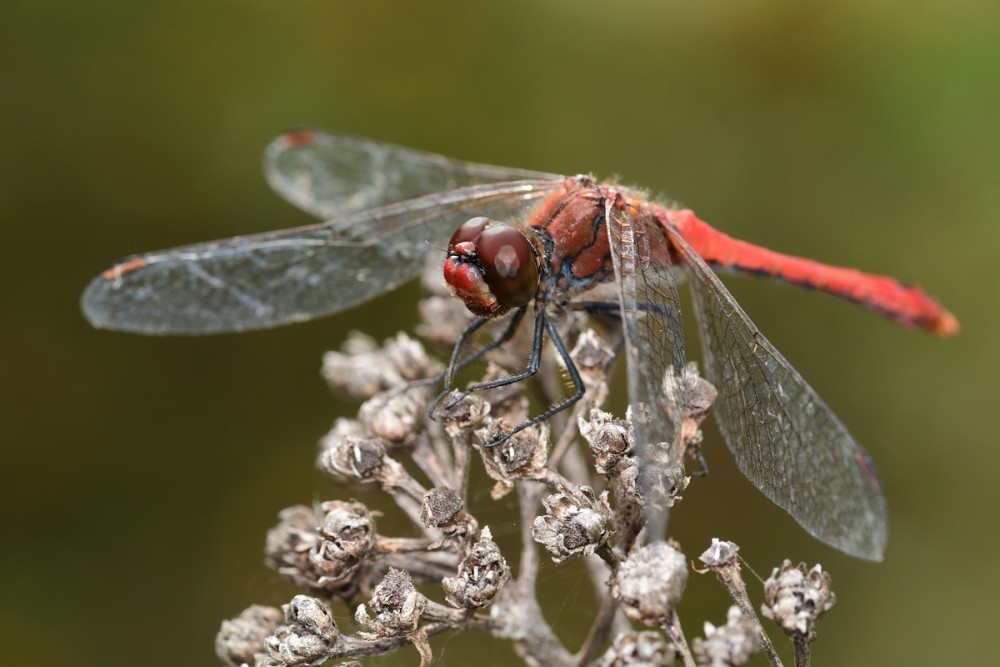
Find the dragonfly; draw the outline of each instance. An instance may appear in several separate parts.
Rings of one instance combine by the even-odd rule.
[[[312,130],[293,130],[276,137],[264,152],[264,172],[271,187],[290,203],[326,222],[135,255],[121,260],[91,280],[82,297],[82,312],[95,327],[151,335],[203,335],[263,329],[331,315],[378,296],[418,276],[430,252],[450,237],[443,275],[453,291],[477,317],[459,343],[486,322],[509,315],[511,324],[493,345],[509,340],[529,308],[534,310],[533,350],[526,371],[512,378],[517,381],[535,372],[546,335],[566,362],[575,392],[558,410],[582,396],[583,386],[553,320],[553,314],[582,300],[595,287],[613,285],[612,316],[620,322],[629,398],[648,523],[654,535],[666,527],[666,506],[649,500],[665,463],[682,457],[676,392],[686,361],[678,282],[681,273],[693,291],[706,377],[719,392],[713,411],[721,433],[743,476],[816,538],[848,554],[870,560],[882,559],[888,531],[886,502],[875,463],[816,392],[762,334],[716,275],[725,270],[773,278],[847,299],[907,327],[946,337],[958,333],[958,320],[917,285],[780,253],[723,234],[688,210],[657,203],[637,191],[584,176],[568,176],[467,162],[371,140]],[[460,354],[456,348],[447,381]]]

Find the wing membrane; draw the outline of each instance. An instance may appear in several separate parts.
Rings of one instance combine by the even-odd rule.
[[[266,147],[263,163],[265,175],[272,188],[285,199],[302,210],[324,220],[424,196],[474,185],[519,180],[556,180],[558,176],[546,173],[466,162],[389,144],[354,137],[311,130],[293,130],[278,136]]]
[[[763,494],[785,510],[813,536],[851,555],[872,560],[881,560],[887,537],[887,510],[874,462],[812,388],[758,330],[706,263],[674,229],[667,232],[691,275],[705,357],[706,373],[720,394],[713,408],[719,428],[741,471]]]
[[[677,290],[670,269],[665,236],[657,229],[649,230],[649,221],[635,218],[626,207],[617,207],[609,200],[605,210],[620,301],[631,413],[639,466],[639,483],[643,493],[648,537],[653,540],[661,539],[665,531],[673,479],[683,472],[680,464],[680,378],[684,363],[683,335]]]
[[[377,296],[415,277],[423,266],[431,243],[444,244],[455,228],[471,215],[484,215],[500,221],[521,217],[526,209],[563,181],[520,181],[466,187],[344,216],[319,225],[222,240],[130,257],[95,278],[83,293],[82,311],[94,326],[147,334],[209,334],[268,328],[331,314]]]

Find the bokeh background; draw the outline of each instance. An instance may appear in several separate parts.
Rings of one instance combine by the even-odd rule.
[[[821,625],[815,664],[988,664],[996,661],[1000,484],[996,418],[1000,361],[996,258],[1000,248],[1000,11],[995,1],[802,3],[790,1],[642,2],[268,2],[6,0],[0,7],[0,443],[0,637],[5,663],[27,665],[216,665],[211,643],[219,623],[251,603],[282,604],[293,592],[262,564],[263,536],[283,506],[356,494],[328,486],[311,467],[316,441],[336,416],[353,414],[355,406],[332,397],[317,375],[321,354],[358,328],[380,339],[414,324],[415,285],[337,317],[270,332],[202,339],[151,339],[91,330],[79,314],[78,297],[88,280],[112,261],[132,252],[307,223],[307,218],[270,194],[259,171],[260,151],[276,132],[300,123],[367,136],[466,159],[559,172],[613,175],[682,201],[725,231],[771,247],[918,281],[954,310],[964,326],[960,337],[945,341],[903,330],[835,299],[757,280],[728,281],[748,312],[866,445],[882,470],[891,511],[891,536],[884,564],[854,561],[810,539],[739,476],[714,431],[706,446],[713,474],[694,485],[671,527],[692,557],[715,535],[736,540],[751,565],[764,575],[785,556],[831,569],[840,604]],[[515,663],[505,645],[477,636],[436,641],[438,664]],[[727,598],[709,577],[694,576],[681,614],[691,634],[707,619],[723,623]],[[547,566],[554,615],[570,617],[587,590],[584,580]],[[374,664],[416,664],[412,650]]]

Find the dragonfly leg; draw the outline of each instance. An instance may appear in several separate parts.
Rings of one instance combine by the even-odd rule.
[[[522,373],[512,376],[471,385],[458,396],[444,406],[450,408],[469,395],[473,393],[516,383],[533,376],[539,369],[545,324],[548,320],[540,309],[537,313],[532,341],[532,350],[527,369]]]
[[[709,469],[705,458],[700,449],[695,449],[691,454],[691,455],[699,465],[699,470],[695,474],[700,477],[708,476],[709,472]]]
[[[478,318],[465,328],[455,345],[447,369],[444,374],[435,378],[416,381],[421,384],[443,384],[443,391],[435,398],[428,411],[428,415],[432,418],[442,400],[451,392],[455,374],[505,343],[513,337],[522,322],[526,312],[526,306],[517,310],[511,318],[503,333],[491,342],[460,361],[459,358],[461,351],[472,335],[490,321],[488,318]]]
[[[523,307],[516,311],[509,321],[507,326],[501,335],[460,362],[456,362],[459,345],[464,345],[469,335],[464,332],[453,353],[453,357],[449,364],[448,373],[445,378],[447,388],[450,392],[452,382],[455,374],[469,365],[477,361],[493,350],[504,344],[514,336],[525,316],[527,308]]]
[[[585,385],[557,329],[550,319],[540,310],[537,314],[537,320],[542,321],[558,353],[563,361],[575,388],[573,395],[539,415],[519,425],[495,441],[485,445],[486,448],[496,447],[517,433],[529,427],[539,423],[572,406],[582,398],[585,392]],[[537,371],[537,358],[540,358],[540,352],[542,344],[542,329],[536,322],[533,356]],[[506,380],[514,380],[513,377]]]

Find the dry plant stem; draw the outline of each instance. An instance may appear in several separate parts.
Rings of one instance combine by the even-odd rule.
[[[514,649],[522,656],[528,656],[529,664],[536,664],[548,667],[576,667],[576,663],[573,657],[564,647],[542,618],[541,611],[534,597],[526,597],[516,593],[521,599],[522,604],[514,613],[519,613],[525,621],[521,636],[513,640]],[[537,623],[531,622],[531,618],[537,619]]]
[[[423,422],[428,431],[430,444],[438,460],[444,467],[444,478],[439,482],[435,482],[436,485],[446,485],[458,489],[458,480],[451,478],[457,468],[457,463],[453,457],[456,451],[450,446],[451,440],[445,434],[445,430],[440,422],[426,417]]]
[[[517,484],[519,503],[522,538],[521,559],[518,570],[518,577],[510,582],[508,592],[514,601],[507,611],[518,618],[520,635],[513,643],[521,654],[529,656],[542,665],[554,667],[575,667],[575,661],[557,638],[544,618],[537,601],[536,586],[539,565],[537,547],[531,534],[531,526],[537,513],[540,500],[546,489],[544,485],[533,483]]]
[[[414,552],[426,552],[432,544],[437,541],[436,539],[414,538],[403,538],[378,536],[376,545],[376,549],[381,553],[390,554],[402,554]]]
[[[441,457],[441,448],[432,446],[425,438],[415,446],[411,456],[413,461],[427,477],[433,486],[442,486],[451,484],[449,472],[450,468],[450,456]]]
[[[489,625],[493,625],[489,618],[476,616],[473,610],[461,609],[457,609],[437,603],[431,600],[427,600],[427,605],[423,614],[423,617],[433,622],[441,622],[450,624],[456,626],[462,626],[469,627],[477,622],[481,621]]]
[[[468,487],[472,447],[471,442],[471,433],[466,431],[463,436],[454,440],[454,479],[452,483],[455,489],[459,489],[464,506],[468,506]]]
[[[420,667],[429,667],[432,660],[432,652],[428,642],[428,635],[423,629],[419,629],[407,635],[407,639],[412,643],[417,650],[420,656]]]
[[[539,566],[537,546],[531,533],[531,529],[534,519],[537,514],[540,501],[545,489],[543,485],[535,483],[529,484],[522,483],[517,486],[518,492],[522,548],[517,580],[523,593],[528,593],[533,599],[535,595]]]
[[[560,435],[549,457],[549,463],[552,468],[558,469],[563,462],[564,456],[569,452],[578,452],[579,450],[570,450],[578,435],[576,425],[580,417],[588,413],[592,407],[603,405],[603,400],[595,400],[586,396],[576,403],[569,418],[561,431]],[[570,476],[579,483],[586,483],[582,481],[589,471],[584,463],[577,456],[576,465],[571,465],[571,472],[581,472],[585,475],[578,480],[574,475]]]
[[[406,570],[415,577],[419,577],[429,581],[438,581],[445,577],[453,575],[456,567],[456,559],[453,553],[441,552],[441,562],[429,562],[430,558],[426,556],[419,559],[415,559],[406,554],[388,554],[383,557],[386,565],[392,567]]]
[[[610,636],[618,610],[617,602],[612,596],[605,593],[601,606],[596,617],[580,650],[576,656],[576,666],[585,667],[593,662]]]
[[[429,424],[435,440],[441,442],[441,448],[445,447],[444,442],[450,443],[450,451],[447,456],[453,463],[449,481],[445,485],[458,491],[464,507],[468,505],[468,488],[471,454],[474,449],[472,429],[449,426],[442,428],[440,424],[433,419],[429,417],[424,421]]]
[[[330,659],[371,657],[391,653],[409,644],[411,639],[407,636],[384,637],[373,639],[367,639],[346,635],[341,638],[339,649],[334,654],[329,655]],[[474,617],[465,621],[460,628],[451,623],[432,623],[420,627],[427,638],[446,632],[458,629],[477,630],[494,630],[496,626],[485,619]]]
[[[696,667],[693,655],[687,642],[680,624],[679,618],[675,610],[671,610],[660,626],[661,630],[665,633],[674,646],[678,656],[685,667]]]
[[[383,485],[384,489],[390,494],[393,500],[409,517],[416,525],[421,526],[420,514],[421,502],[423,497],[427,490],[408,474],[404,471],[392,485]]]
[[[724,562],[707,564],[728,592],[745,617],[754,622],[758,630],[757,634],[764,652],[769,662],[772,667],[783,667],[769,636],[764,632],[763,627],[749,598],[746,587],[740,572],[739,561],[734,551],[730,557]],[[796,647],[796,664],[798,664],[798,651]],[[805,653],[808,657],[808,647]]]
[[[414,499],[409,493],[400,493],[395,491],[390,491],[393,500],[407,515],[416,525],[420,525],[420,499],[423,494]]]
[[[810,645],[806,638],[802,635],[793,636],[794,655],[796,667],[807,667],[810,663]]]
[[[589,633],[586,642],[578,655],[589,653],[588,644],[593,641],[597,644],[591,648],[596,653],[590,657],[590,661],[581,661],[581,664],[587,664],[595,658],[597,652],[606,640],[616,620],[621,620],[619,631],[623,631],[627,626],[627,622],[618,612],[617,602],[608,593],[607,581],[611,573],[617,565],[618,559],[612,548],[606,544],[602,544],[595,552],[601,559],[585,558],[584,562],[597,598],[602,600],[601,607]],[[609,618],[605,618],[606,607],[611,606]]]

